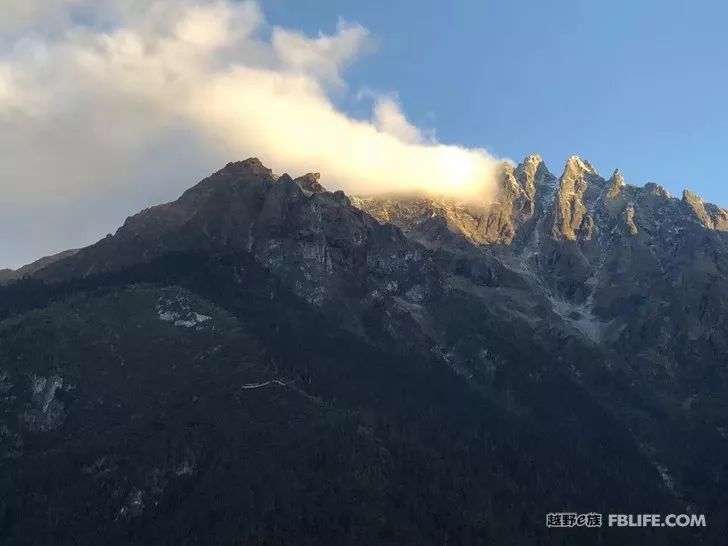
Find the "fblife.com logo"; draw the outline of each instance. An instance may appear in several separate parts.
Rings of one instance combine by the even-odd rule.
[[[669,514],[664,516],[660,514],[609,514],[604,518],[602,514],[593,512],[580,514],[568,512],[559,513],[547,513],[546,518],[546,526],[550,528],[562,528],[585,527],[590,528],[601,527],[605,524],[610,527],[636,528],[653,527],[676,527],[680,528],[691,527],[707,527],[705,514]]]

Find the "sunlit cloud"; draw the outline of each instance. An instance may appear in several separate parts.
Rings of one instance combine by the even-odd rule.
[[[277,172],[321,171],[325,186],[355,194],[416,189],[488,198],[496,159],[485,151],[438,143],[433,131],[420,129],[408,120],[394,94],[375,97],[369,118],[357,119],[336,107],[330,96],[356,92],[346,87],[345,68],[373,49],[371,32],[357,24],[339,21],[334,32],[310,37],[298,31],[269,25],[255,2],[122,0],[118,1],[65,0],[44,11],[39,1],[10,0],[8,12],[14,14],[0,30],[0,147],[5,153],[0,165],[0,208],[26,209],[43,221],[40,210],[53,207],[55,216],[85,200],[114,200],[114,209],[127,198],[130,212],[145,198],[174,195],[196,181],[188,176],[212,171],[228,161],[256,155]],[[69,247],[82,243],[71,236],[61,242]],[[4,256],[0,238],[0,260],[14,259]],[[99,225],[99,235],[112,227]]]

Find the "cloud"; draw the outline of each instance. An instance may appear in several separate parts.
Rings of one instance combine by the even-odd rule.
[[[421,130],[408,121],[401,109],[399,104],[395,99],[388,97],[380,97],[376,99],[374,108],[373,119],[374,124],[377,129],[382,132],[393,136],[405,143],[412,144],[422,144],[429,140],[432,143],[437,143],[433,137],[426,137]]]
[[[312,39],[301,33],[280,28],[274,28],[272,33],[271,44],[284,68],[314,78],[323,83],[338,86],[345,85],[341,76],[342,69],[349,65],[361,52],[373,49],[373,44],[368,30],[358,24],[349,24],[343,21],[339,21],[336,34],[332,36],[321,34],[316,38]]]
[[[40,0],[3,0],[2,15],[0,19],[0,30],[25,29],[36,26],[45,27],[50,24],[57,24],[66,22],[66,15],[69,8],[81,3],[82,0],[55,0],[51,2]]]
[[[354,194],[417,189],[463,195],[487,196],[497,160],[483,150],[440,144],[431,133],[420,130],[407,119],[395,97],[378,96],[369,119],[357,119],[336,108],[330,94],[348,94],[343,71],[374,46],[368,29],[340,20],[334,33],[309,37],[295,30],[268,26],[257,3],[195,0],[63,0],[49,11],[40,9],[39,0],[9,0],[13,23],[0,28],[0,147],[4,152],[0,172],[0,233],[16,233],[8,221],[24,210],[34,227],[26,243],[11,241],[17,250],[5,256],[3,249],[12,246],[0,235],[0,261],[15,265],[42,253],[90,242],[88,231],[109,232],[123,219],[116,216],[173,196],[228,161],[256,155],[277,172],[322,171],[324,184]],[[92,227],[81,213],[72,221],[63,215],[77,213],[88,202],[95,203]],[[66,229],[53,229],[61,221]]]

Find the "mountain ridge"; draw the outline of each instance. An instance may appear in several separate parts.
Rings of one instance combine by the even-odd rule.
[[[529,154],[519,163],[515,165],[505,162],[499,167],[498,196],[503,194],[506,179],[512,188],[514,183],[531,200],[529,204],[531,216],[533,212],[532,204],[538,183],[559,182],[566,176],[579,178],[580,170],[592,176],[597,180],[605,180],[590,163],[577,155],[573,155],[568,158],[561,177],[557,178],[551,173],[539,154]],[[615,198],[624,190],[631,194],[645,192],[666,197],[676,202],[683,202],[697,220],[708,229],[720,231],[728,231],[728,210],[712,203],[706,202],[697,194],[688,189],[683,189],[682,198],[673,197],[661,186],[654,182],[648,182],[641,186],[626,183],[620,169],[615,169],[613,175],[606,181],[612,185],[606,197]],[[429,200],[442,204],[450,203],[456,206],[466,206],[470,204],[481,204],[477,196],[462,198],[454,198],[444,194],[429,194],[413,190],[405,192],[383,193],[367,195],[356,194],[349,197],[362,204],[369,200],[403,198]],[[32,273],[55,261],[62,259],[78,251],[78,249],[60,251],[55,254],[40,258],[16,269],[0,269],[0,282],[7,282]],[[258,158],[252,157],[245,160],[230,162],[224,169],[238,169],[247,170],[251,173],[267,177],[273,182],[286,175],[275,175],[272,169],[266,168]],[[320,183],[321,172],[302,175],[292,180],[305,192],[320,193],[329,191]],[[142,212],[165,205],[157,205],[143,210]],[[573,236],[570,231],[567,226],[568,235]]]
[[[615,499],[627,498],[636,511],[651,509],[629,485],[635,483],[672,510],[704,510],[717,520],[726,500],[728,431],[728,254],[724,232],[699,221],[700,203],[691,195],[676,200],[654,183],[640,188],[626,184],[618,170],[607,180],[579,157],[570,158],[560,179],[551,174],[537,155],[518,165],[504,164],[497,174],[501,197],[492,203],[460,203],[444,197],[351,197],[326,190],[318,174],[277,176],[257,159],[231,163],[184,192],[179,199],[129,216],[116,233],[0,288],[6,319],[0,321],[0,334],[12,352],[0,369],[24,406],[9,405],[0,432],[0,447],[20,464],[39,438],[64,438],[68,421],[94,400],[69,394],[56,386],[85,381],[73,363],[84,343],[65,329],[67,321],[94,311],[106,317],[101,370],[117,365],[117,344],[135,348],[122,361],[134,362],[124,388],[132,388],[151,365],[137,349],[155,353],[154,342],[137,323],[164,339],[186,328],[201,340],[218,325],[250,332],[267,357],[255,361],[258,375],[243,385],[276,379],[299,390],[293,394],[357,416],[382,439],[416,421],[418,428],[385,445],[400,469],[406,467],[406,453],[442,479],[418,442],[428,443],[453,465],[517,484],[532,472],[538,484],[549,484],[564,507],[587,490],[610,501],[604,510],[623,511]],[[575,445],[588,462],[574,467],[578,482],[556,460],[567,453],[549,445],[551,436]],[[483,445],[485,430],[514,419],[525,432],[511,442],[506,433]],[[48,356],[28,341],[27,333],[48,329]],[[469,482],[464,471],[457,482],[476,499],[493,491]],[[168,381],[159,385],[160,392],[176,392],[175,363],[165,358]],[[456,449],[427,432],[434,426],[456,433]],[[215,348],[206,342],[192,353],[215,362]],[[29,361],[45,383],[29,381],[21,363]],[[522,508],[529,519],[553,509],[540,504]],[[487,425],[478,413],[454,401],[466,398],[489,415]],[[384,367],[347,353],[349,347],[388,363]],[[721,212],[704,204],[705,217],[720,227]],[[141,480],[137,486],[144,499],[162,498]],[[482,531],[484,523],[476,515],[457,524]],[[134,509],[134,490],[127,504],[112,503],[113,510]],[[387,483],[375,480],[373,493],[389,491]],[[525,502],[521,493],[502,493],[512,502]],[[427,498],[412,475],[408,487]],[[433,389],[430,381],[448,385],[446,394]],[[57,395],[61,406],[37,402]],[[361,463],[388,475],[374,460]],[[537,455],[543,449],[553,453],[543,462]],[[96,324],[82,322],[80,327],[95,332]],[[570,492],[559,489],[559,481],[571,483]],[[277,392],[253,388],[258,397]],[[195,376],[183,376],[184,390]],[[197,411],[178,400],[183,411]]]

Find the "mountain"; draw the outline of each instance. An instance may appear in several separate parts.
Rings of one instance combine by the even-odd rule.
[[[325,189],[318,174],[276,176],[256,158],[230,164],[170,202],[129,217],[117,233],[59,259],[37,263],[0,288],[0,450],[3,462],[0,534],[8,544],[72,543],[199,544],[569,544],[590,539],[603,544],[720,544],[728,528],[725,516],[728,442],[726,375],[726,212],[688,192],[679,201],[653,183],[641,188],[627,185],[619,172],[604,180],[589,163],[573,156],[559,179],[534,155],[517,166],[500,166],[495,199],[460,202],[450,198],[410,194],[352,198]],[[708,529],[599,529],[576,532],[545,528],[545,513],[563,511],[612,513],[706,513]]]
[[[44,257],[32,263],[26,265],[15,270],[9,269],[4,269],[0,270],[0,283],[17,280],[33,274],[37,271],[55,262],[71,256],[78,251],[75,249],[71,249],[50,256]]]

